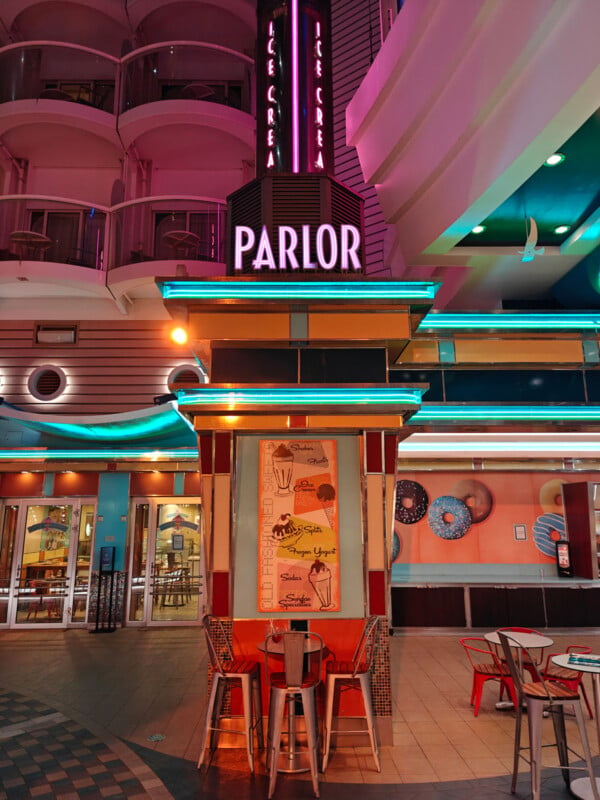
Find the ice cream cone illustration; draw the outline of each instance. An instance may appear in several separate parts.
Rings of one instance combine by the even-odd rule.
[[[323,483],[317,488],[317,498],[320,500],[328,520],[330,527],[333,527],[335,516],[334,503],[336,495],[335,489],[331,484]]]
[[[331,598],[331,581],[332,577],[331,572],[326,564],[317,559],[311,566],[308,578],[309,582],[314,590],[320,605],[321,610],[328,608],[332,605]]]
[[[294,455],[282,442],[273,453],[272,458],[273,471],[277,485],[276,495],[280,496],[285,496],[291,494],[290,484],[292,479]]]

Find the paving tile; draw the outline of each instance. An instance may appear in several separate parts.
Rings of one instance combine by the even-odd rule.
[[[0,731],[17,724],[9,739],[0,740],[0,800],[72,800],[76,798],[128,800],[265,800],[267,783],[263,753],[257,753],[255,776],[249,774],[244,748],[219,749],[201,774],[195,764],[206,695],[206,651],[196,629],[124,629],[102,640],[82,630],[18,632],[0,631]],[[369,746],[339,747],[333,754],[326,774],[320,779],[322,800],[345,800],[356,796],[363,800],[463,800],[471,796],[488,800],[509,799],[515,717],[495,711],[496,692],[488,690],[477,719],[469,702],[471,674],[458,646],[458,635],[413,634],[391,637],[393,731],[394,743],[381,748],[382,772],[376,773]],[[278,776],[276,795],[283,800],[306,800],[312,796],[309,775],[283,775]],[[558,772],[546,768],[557,760],[551,749],[544,752],[544,799],[566,800],[569,796]],[[598,634],[569,631],[569,636],[551,635],[558,644],[575,639],[600,653]],[[39,673],[39,648],[52,652],[51,667],[43,680]],[[519,774],[518,797],[529,795],[528,772]],[[592,747],[596,753],[595,721],[587,721]],[[165,733],[166,739],[153,745],[146,737],[155,732]],[[567,732],[579,746],[572,725]],[[551,724],[543,739],[551,741]]]

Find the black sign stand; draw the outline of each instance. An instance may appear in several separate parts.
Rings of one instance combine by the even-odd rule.
[[[116,627],[113,623],[113,598],[115,569],[114,571],[115,551],[115,546],[100,547],[100,567],[98,575],[98,580],[95,627],[90,633],[107,633],[116,631]],[[101,619],[104,608],[106,596],[108,593],[108,612],[105,620]]]

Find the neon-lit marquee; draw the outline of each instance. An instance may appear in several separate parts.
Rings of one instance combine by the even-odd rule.
[[[343,272],[358,272],[362,270],[359,254],[361,239],[359,229],[352,225],[340,225],[339,234],[332,225],[324,224],[317,227],[315,240],[316,250],[316,261],[311,261],[310,242],[310,225],[302,225],[300,237],[294,227],[283,225],[276,228],[276,239],[278,247],[278,258],[276,259],[267,228],[263,226],[258,242],[254,230],[247,226],[236,226],[234,238],[234,271],[243,272],[243,259],[245,254],[253,253],[252,266],[255,272],[265,270],[282,272],[295,271],[328,271],[337,268]]]

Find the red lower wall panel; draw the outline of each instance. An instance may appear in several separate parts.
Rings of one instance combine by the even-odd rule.
[[[385,572],[382,570],[378,571],[372,569],[369,573],[369,615],[385,615],[387,606],[386,587]]]
[[[212,613],[217,616],[225,617],[229,616],[229,572],[213,572],[212,577]]]

